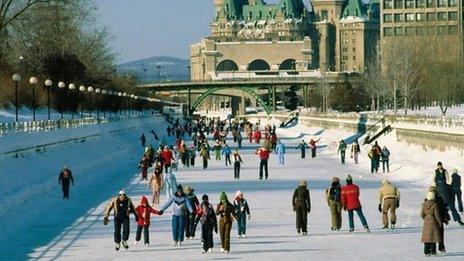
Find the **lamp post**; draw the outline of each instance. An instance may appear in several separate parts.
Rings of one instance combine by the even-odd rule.
[[[48,120],[50,120],[51,119],[50,114],[50,89],[53,83],[50,79],[47,79],[44,84],[46,89],[47,89],[47,100],[48,116]]]
[[[61,80],[58,84],[59,89],[63,90],[66,86],[66,84],[62,81]],[[63,113],[64,107],[63,105],[59,106],[61,107],[60,109],[61,119],[63,119]]]
[[[106,95],[110,93],[105,89],[102,89],[101,91],[102,95]],[[104,106],[103,110],[104,116],[103,114],[104,118],[106,118],[106,112],[107,108],[108,107]],[[103,100],[105,101],[105,97]]]
[[[157,73],[157,77],[159,83],[160,81],[160,68],[162,68],[162,66],[158,64],[157,66],[156,64]]]
[[[80,86],[79,89],[80,92],[84,93],[86,91],[86,87],[84,86]],[[82,104],[81,105],[81,118],[83,118],[83,112],[84,110]]]
[[[91,86],[90,85],[87,89],[87,91],[89,94],[89,116],[92,117],[92,92],[94,92],[94,88]]]
[[[123,104],[124,106],[122,97],[123,93],[122,92],[118,92],[117,96],[120,97],[121,101],[120,102],[120,107],[122,105],[123,107]],[[120,110],[120,115],[122,113]]]
[[[99,94],[101,93],[101,89],[97,88],[95,89],[96,97],[96,101],[97,117],[97,122],[99,122],[99,110],[100,112],[99,107]]]
[[[19,107],[18,100],[18,82],[22,81],[21,80],[21,76],[18,74],[14,74],[12,77],[13,83],[14,81],[15,89],[15,121],[18,122],[18,105]]]
[[[36,121],[35,104],[35,85],[36,85],[38,81],[36,77],[30,77],[29,82],[31,84],[32,88],[32,105],[33,115],[33,119],[34,123]]]
[[[133,106],[134,104],[135,95],[133,94],[131,95],[130,96],[130,100],[129,98],[130,106],[131,111],[130,109],[130,115],[135,114],[135,111]]]
[[[71,92],[75,90],[76,88],[75,84],[71,83],[68,85],[68,87]],[[71,119],[75,118],[74,117],[74,112],[72,108],[71,110]]]

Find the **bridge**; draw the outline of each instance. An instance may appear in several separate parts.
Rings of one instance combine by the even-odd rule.
[[[265,112],[269,114],[276,109],[276,89],[280,88],[284,89],[293,86],[303,87],[303,97],[306,97],[309,86],[319,86],[324,84],[333,85],[343,83],[353,83],[361,81],[359,74],[329,72],[321,74],[317,70],[317,74],[313,74],[312,76],[296,75],[292,77],[284,77],[280,76],[276,77],[258,72],[254,72],[243,75],[231,72],[226,72],[216,73],[210,81],[163,82],[145,84],[141,84],[136,87],[154,92],[179,92],[186,91],[188,98],[188,110],[190,114],[197,109],[201,102],[208,96],[220,91],[222,92],[226,91],[225,95],[236,97],[241,100],[232,101],[232,110],[233,114],[237,111],[244,114],[245,106],[245,98],[244,93],[253,98],[262,106]],[[193,91],[200,94],[192,103],[191,96]],[[265,102],[262,97],[263,91],[267,91],[268,99],[269,102]],[[240,95],[237,91],[241,91]]]

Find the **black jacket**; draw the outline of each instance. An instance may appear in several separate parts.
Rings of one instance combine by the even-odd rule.
[[[300,186],[294,191],[292,199],[292,203],[294,210],[298,209],[302,209],[304,211],[310,212],[311,210],[311,206],[309,190],[305,187]]]

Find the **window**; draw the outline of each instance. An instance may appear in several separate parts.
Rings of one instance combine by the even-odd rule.
[[[384,14],[383,17],[383,22],[385,23],[389,23],[393,22],[393,15],[391,14]]]
[[[438,34],[443,34],[441,35],[446,34],[448,33],[448,26],[438,26]]]
[[[395,0],[394,3],[395,10],[396,9],[402,9],[403,7],[403,0]]]
[[[406,22],[413,22],[414,20],[414,13],[407,13],[406,12],[405,17]]]
[[[410,36],[414,35],[415,33],[415,28],[413,27],[405,27],[405,35]]]
[[[322,10],[321,15],[321,20],[328,20],[328,11],[326,10]]]
[[[425,30],[424,27],[416,27],[416,34],[419,35],[424,35],[425,34]]]
[[[384,26],[383,31],[384,36],[393,36],[393,28],[389,27],[385,27]]]
[[[416,0],[416,7],[418,8],[422,8],[426,6],[425,0]]]
[[[403,16],[403,14],[394,14],[394,21],[397,22],[402,22],[404,21]]]
[[[346,56],[342,56],[342,60],[344,61],[348,60],[348,57]]]
[[[449,34],[456,34],[458,31],[458,27],[455,25],[450,25],[449,28]]]
[[[452,7],[456,7],[457,5],[457,0],[449,0],[449,6]]]
[[[405,0],[405,8],[414,8],[414,0]]]
[[[440,21],[446,21],[448,16],[447,17],[447,13],[445,12],[438,12],[437,15],[437,20]]]
[[[427,13],[427,21],[435,21],[436,19],[436,13]]]
[[[449,12],[448,17],[450,21],[454,21],[458,19],[458,13],[456,12]]]
[[[438,7],[447,7],[448,3],[448,0],[438,0]]]
[[[355,52],[356,50],[355,46],[354,48],[353,46],[352,51]]]
[[[394,35],[397,36],[403,36],[404,34],[404,28],[402,27],[395,27],[394,30]]]
[[[393,0],[384,0],[383,3],[383,9],[392,9],[393,7]]]
[[[348,48],[347,47],[343,47],[342,50],[342,52],[347,52],[348,50]]]
[[[353,56],[353,61],[356,60],[356,56]]]
[[[435,0],[427,0],[427,7],[435,7]]]
[[[424,13],[416,13],[416,21],[419,21],[417,22],[422,21],[424,20]]]

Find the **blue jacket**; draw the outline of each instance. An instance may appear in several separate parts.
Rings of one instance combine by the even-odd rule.
[[[187,208],[190,213],[193,213],[193,210],[190,201],[187,197],[188,196],[179,197],[176,193],[173,197],[169,198],[161,208],[163,212],[168,208],[174,203],[173,210],[173,215],[176,216],[180,216],[184,215],[185,208]]]
[[[232,151],[231,151],[230,147],[224,147],[222,150],[222,154],[228,156],[226,155],[231,155]]]
[[[278,143],[276,146],[276,151],[277,155],[282,156],[285,154],[285,145],[282,143]]]
[[[164,181],[165,187],[167,190],[172,190],[174,193],[177,189],[177,180],[175,175],[171,173],[165,173],[163,179],[164,177]]]

